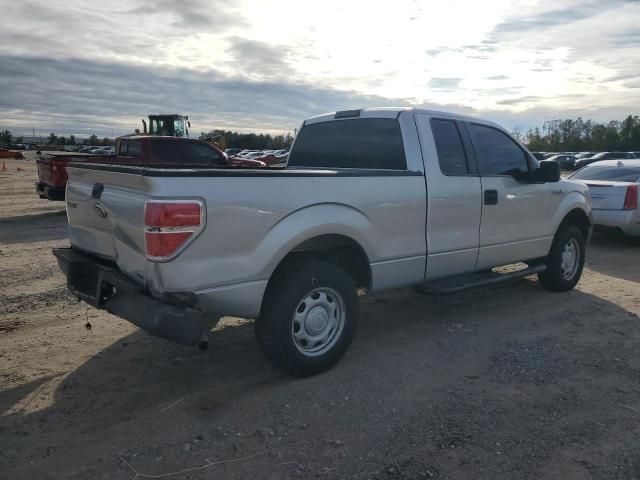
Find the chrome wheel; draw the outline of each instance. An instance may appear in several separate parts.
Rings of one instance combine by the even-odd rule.
[[[343,299],[335,290],[325,287],[315,289],[306,295],[299,303],[293,316],[291,333],[296,348],[303,354],[307,356],[318,356],[324,354],[336,344],[344,327],[346,314]]]
[[[575,276],[580,264],[580,246],[578,242],[575,238],[570,238],[565,245],[562,252],[561,270],[563,278],[566,280],[571,280]]]

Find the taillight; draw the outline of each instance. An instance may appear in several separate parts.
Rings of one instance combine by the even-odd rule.
[[[623,209],[628,210],[633,210],[638,208],[638,185],[629,185],[627,188],[624,203]]]
[[[204,225],[204,211],[202,202],[195,200],[186,200],[166,201],[155,200],[146,202],[145,209],[145,242],[147,257],[152,260],[168,260],[174,256],[200,233]]]
[[[55,158],[51,160],[51,176],[52,180],[55,184],[59,184],[66,183],[67,178],[66,175],[65,163],[63,160],[55,159]]]

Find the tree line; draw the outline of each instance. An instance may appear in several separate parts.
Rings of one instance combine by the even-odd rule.
[[[106,137],[99,139],[95,134],[81,141],[77,140],[74,135],[70,135],[69,137],[59,136],[52,132],[48,137],[46,143],[48,145],[91,145],[96,146],[101,145],[106,146],[115,144],[114,140]],[[14,137],[9,130],[0,131],[0,144],[5,145],[14,145],[23,143],[25,137],[21,136]]]
[[[252,133],[242,133],[233,131],[219,130],[213,130],[208,132],[202,132],[199,138],[206,141],[214,141],[218,139],[223,135],[226,137],[226,144],[227,148],[240,148],[253,150],[276,149],[284,149],[290,147],[294,138],[289,132],[283,135],[260,134]]]
[[[537,127],[529,129],[524,135],[518,127],[513,132],[516,137],[526,145],[529,150],[534,151],[557,152],[604,151],[640,151],[640,117],[636,115],[630,115],[621,121],[611,121],[607,123],[601,123],[590,120],[583,120],[580,116],[576,119],[561,119],[545,121],[541,129]]]
[[[227,147],[231,147],[256,150],[273,149],[284,149],[290,147],[294,138],[291,133],[280,135],[245,133],[223,130],[214,130],[207,132],[201,132],[200,137],[201,140],[209,141],[218,140],[222,134],[226,137],[226,143]],[[68,137],[57,135],[51,132],[46,141],[47,145],[112,145],[115,143],[114,139],[105,137],[101,139],[95,134],[85,139],[79,140],[73,134]],[[9,130],[4,130],[0,132],[0,144],[5,145],[11,145],[23,143],[23,136],[14,137]]]

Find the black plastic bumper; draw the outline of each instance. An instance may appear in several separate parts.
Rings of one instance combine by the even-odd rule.
[[[67,287],[76,296],[96,308],[105,310],[128,321],[151,334],[179,344],[191,346],[197,345],[208,333],[209,324],[203,313],[193,308],[166,303],[151,296],[139,285],[126,276],[114,265],[71,248],[54,248],[53,253],[57,259],[60,267],[67,277]]]
[[[50,200],[57,201],[65,201],[65,187],[53,187],[39,181],[36,185],[36,191],[41,198],[46,198]]]

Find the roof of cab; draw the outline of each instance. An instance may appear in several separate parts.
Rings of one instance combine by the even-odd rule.
[[[332,121],[336,121],[351,118],[397,118],[402,112],[408,112],[418,114],[426,114],[434,116],[451,118],[452,119],[477,122],[502,128],[497,124],[491,121],[482,118],[454,113],[413,107],[373,107],[371,108],[366,108],[350,110],[350,112],[359,112],[359,115],[351,115],[340,118],[336,118],[336,114],[341,112],[331,112],[312,117],[304,121],[303,125]]]
[[[129,135],[125,135],[118,138],[125,140],[131,140],[160,141],[192,141],[203,142],[197,138],[183,137],[166,136],[143,134],[133,134]]]

